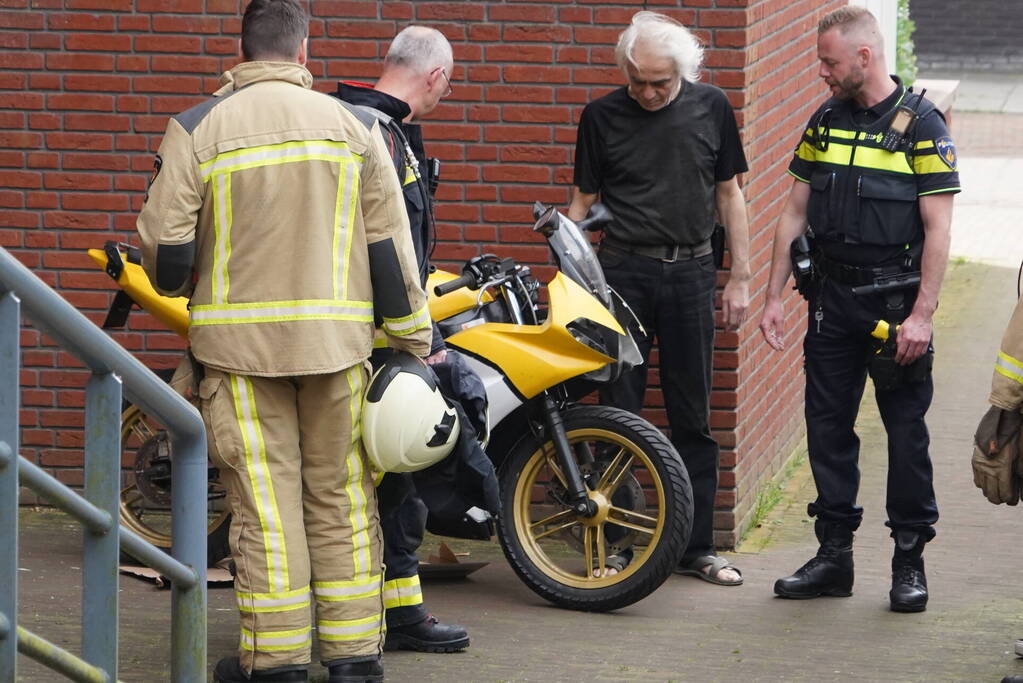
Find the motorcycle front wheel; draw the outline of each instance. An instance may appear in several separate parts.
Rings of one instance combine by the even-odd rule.
[[[167,432],[159,423],[137,406],[129,405],[122,413],[121,432],[123,463],[132,467],[129,483],[121,489],[119,505],[120,523],[153,545],[169,553],[171,549],[171,537],[170,476],[172,460]],[[208,526],[207,539],[207,565],[213,566],[230,555],[229,540],[230,516],[226,503],[226,490],[212,475],[208,484],[207,505]]]
[[[501,470],[502,512],[497,528],[506,557],[520,578],[538,595],[562,607],[586,611],[608,611],[631,605],[656,590],[671,574],[687,546],[692,524],[692,492],[688,474],[676,450],[658,429],[633,413],[610,407],[580,404],[565,411],[563,417],[569,443],[597,512],[590,516],[579,514],[567,503],[566,482],[550,440],[543,443],[534,436],[527,436],[516,445]]]

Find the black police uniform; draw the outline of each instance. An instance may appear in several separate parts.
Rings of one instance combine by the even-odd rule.
[[[817,278],[809,289],[809,325],[804,344],[806,379],[805,409],[809,457],[819,496],[808,507],[809,515],[850,533],[862,522],[862,507],[857,504],[859,440],[853,428],[868,372],[868,355],[877,350],[869,333],[880,319],[897,325],[910,315],[918,291],[915,287],[870,294],[853,294],[852,289],[891,275],[919,270],[924,233],[918,197],[960,190],[954,147],[942,116],[928,100],[908,91],[894,75],[896,87],[892,95],[871,108],[860,109],[855,102],[830,99],[812,116],[788,170],[798,181],[809,183],[808,220],[814,238]],[[882,387],[875,381],[875,396],[888,436],[887,524],[900,544],[898,532],[906,532],[915,546],[932,539],[938,515],[932,481],[932,467],[928,452],[929,438],[924,418],[934,393],[929,364],[934,350],[929,348],[907,380],[894,387]],[[918,116],[896,152],[886,151],[880,142],[900,104],[916,110]]]
[[[381,511],[381,526],[383,534],[385,571],[384,600],[388,629],[423,622],[428,616],[424,608],[418,573],[419,563],[416,553],[423,540],[427,517],[427,508],[415,491],[408,474],[388,474],[378,489]],[[429,193],[430,180],[420,126],[402,121],[411,112],[408,104],[383,92],[377,91],[367,85],[340,82],[334,96],[346,103],[368,108],[384,116],[380,123],[384,139],[394,160],[402,186],[422,284],[426,283],[432,239],[432,200]],[[432,354],[444,347],[443,339],[435,324]],[[404,148],[406,140],[418,167],[418,174]],[[392,125],[399,126],[400,136],[393,133]]]

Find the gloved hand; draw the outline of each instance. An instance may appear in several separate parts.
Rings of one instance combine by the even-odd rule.
[[[1020,499],[1020,479],[1018,475],[1017,459],[1019,454],[1019,443],[1020,429],[1023,424],[1023,413],[991,407],[981,420],[975,434],[975,445],[972,461],[975,485],[981,489],[989,501],[996,504],[1016,505]]]

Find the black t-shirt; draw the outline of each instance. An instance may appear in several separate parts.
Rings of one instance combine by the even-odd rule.
[[[747,169],[733,110],[723,91],[709,84],[684,82],[680,94],[664,108],[653,112],[645,110],[629,96],[624,86],[588,104],[583,111],[578,129],[574,182],[584,194],[598,194],[615,219],[606,231],[614,239],[642,245],[695,245],[706,241],[713,231],[715,207],[715,183],[728,180]]]

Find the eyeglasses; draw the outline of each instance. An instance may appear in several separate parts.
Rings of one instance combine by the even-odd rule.
[[[445,81],[446,87],[444,92],[441,97],[443,98],[448,96],[452,93],[452,89],[450,81],[445,68],[441,67],[440,70],[441,75],[443,75]]]

